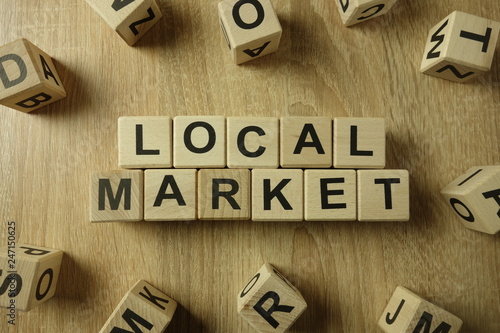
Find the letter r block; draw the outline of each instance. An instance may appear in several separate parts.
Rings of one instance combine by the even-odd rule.
[[[307,305],[299,290],[296,288],[272,266],[265,263],[240,292],[237,298],[237,303],[238,313],[254,328],[260,333],[271,332],[278,333],[287,331],[306,309]]]
[[[335,0],[337,4],[342,20],[345,26],[349,26],[386,14],[397,1],[398,0]]]

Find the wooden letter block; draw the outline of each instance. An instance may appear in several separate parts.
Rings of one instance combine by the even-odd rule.
[[[437,332],[458,333],[462,325],[462,320],[448,312],[425,300],[403,287],[397,287],[380,319],[378,323],[379,327],[386,333],[396,333]]]
[[[342,20],[345,26],[349,26],[386,14],[397,1],[398,0],[335,0],[337,4]]]
[[[171,118],[164,116],[145,116],[143,117],[120,117],[118,121],[119,166],[122,168],[172,168],[172,131]]]
[[[443,196],[449,203],[453,209],[460,218],[465,227],[478,231],[490,234],[497,234],[500,230],[500,165],[484,166],[474,167],[470,169],[463,175],[456,179],[444,188],[441,192]]]
[[[303,221],[303,171],[299,169],[277,169],[273,170],[259,169],[254,169],[252,172],[252,221]]]
[[[89,5],[96,11],[113,30],[115,30],[126,43],[131,46],[135,44],[162,16],[160,9],[154,0],[86,0]]]
[[[139,280],[134,286],[123,298],[102,328],[98,333],[137,332],[163,333],[171,321],[177,307],[177,302],[143,280]]]
[[[457,11],[455,11],[430,30],[421,66],[421,72],[427,74],[456,82],[464,82],[472,78],[480,75],[490,70],[500,30],[500,23],[472,15]]]
[[[383,118],[334,118],[334,155],[333,159],[335,168],[384,168],[385,164],[385,122]]]
[[[282,33],[282,28],[270,0],[227,0],[218,3],[218,9],[221,28],[235,63],[240,64],[277,51]]]
[[[357,170],[358,196],[358,221],[409,221],[409,175],[407,170]]]
[[[154,170],[150,169],[145,171],[145,186],[144,219],[147,221],[173,221],[196,220],[196,203],[197,169],[160,169]]]
[[[15,248],[4,247],[0,249],[0,306],[24,311],[28,311],[53,297],[55,293],[59,275],[63,254],[63,252],[59,250],[24,244],[17,243]]]
[[[143,199],[144,187],[143,182],[144,178],[143,171],[139,170],[124,170],[120,171],[113,171],[92,173],[90,181],[90,218],[91,222],[104,222],[119,221],[123,222],[132,221],[141,221],[143,218]]]
[[[227,117],[227,165],[231,168],[279,168],[279,122],[277,117]]]
[[[305,209],[305,221],[352,221],[356,220],[357,214],[357,200],[356,171],[352,170],[305,170],[304,175]]]
[[[272,266],[265,263],[241,291],[238,295],[237,302],[238,313],[254,328],[260,333],[270,332],[279,333],[284,332],[289,329],[305,310],[307,305],[299,290],[294,287],[291,283]]]
[[[26,39],[20,39],[0,47],[0,104],[24,112],[30,112],[66,97],[66,93],[51,57],[37,47]]]
[[[282,117],[280,123],[280,154],[281,166],[285,168],[328,168],[332,166],[332,119],[325,117]]]
[[[176,116],[174,120],[174,168],[224,168],[226,165],[226,144],[225,117],[221,116]]]
[[[250,220],[250,171],[247,169],[201,169],[198,173],[198,212],[200,220]]]

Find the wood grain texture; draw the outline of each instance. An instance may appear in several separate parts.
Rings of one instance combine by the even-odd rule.
[[[499,21],[500,11],[497,0],[398,1],[387,14],[345,29],[334,1],[314,0],[307,1],[279,0],[272,1],[284,31],[278,52],[236,67],[220,31],[216,1],[174,0],[157,1],[164,17],[133,47],[127,46],[83,0],[17,0],[0,4],[0,46],[24,36],[52,56],[68,97],[28,115],[1,106],[0,117],[2,152],[0,159],[0,244],[7,244],[7,220],[17,221],[17,241],[65,251],[56,297],[29,312],[18,314],[16,326],[5,325],[7,309],[0,309],[1,332],[98,332],[122,297],[137,280],[144,279],[180,303],[167,332],[252,332],[252,328],[237,315],[235,296],[265,261],[274,265],[303,295],[309,307],[291,328],[289,332],[377,332],[377,322],[397,285],[402,285],[464,320],[462,333],[497,333],[500,329],[500,238],[464,228],[439,192],[442,188],[474,165],[500,165],[500,69],[499,46],[490,72],[462,85],[418,73],[429,30],[455,9]],[[89,173],[118,169],[117,118],[131,116],[176,115],[380,117],[386,118],[387,144],[387,168],[410,170],[411,221],[404,223],[308,222],[291,223],[211,222],[189,222],[89,223],[88,204]]]

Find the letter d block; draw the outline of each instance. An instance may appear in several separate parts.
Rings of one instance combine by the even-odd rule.
[[[66,97],[66,93],[61,80],[57,74],[52,58],[26,39],[20,39],[0,47],[0,104],[24,112],[30,112]]]
[[[15,308],[22,311],[28,311],[53,297],[55,293],[63,255],[63,252],[59,250],[18,243],[15,248],[4,247],[0,249],[0,306],[7,307],[14,303]],[[9,273],[13,271],[17,273]]]
[[[132,332],[139,332],[162,333],[167,327],[171,321],[178,303],[143,280],[139,280],[134,286],[124,297],[116,308],[103,327],[98,333]]]
[[[386,14],[397,1],[398,0],[335,0],[337,4],[344,25],[349,26]]]
[[[289,329],[305,310],[307,305],[300,292],[284,277],[273,267],[269,264],[265,264],[259,270],[241,291],[238,295],[237,305],[239,314],[253,327],[259,332],[272,332],[277,333],[284,332]]]

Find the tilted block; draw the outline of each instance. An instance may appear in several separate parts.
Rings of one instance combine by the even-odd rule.
[[[63,252],[59,250],[19,243],[13,248],[4,247],[0,249],[0,306],[5,307],[13,308],[24,311],[28,311],[53,297],[56,291],[57,284],[62,260]]]
[[[161,12],[155,0],[86,0],[89,5],[96,11],[113,30],[115,30],[126,43],[131,46],[135,44],[162,16]]]
[[[278,50],[282,29],[280,23],[270,0],[228,0],[218,3],[218,9],[221,28],[235,63],[240,64],[263,56]]]
[[[51,57],[37,47],[26,39],[20,39],[0,47],[0,104],[24,112],[31,112],[65,97],[66,93]]]
[[[483,74],[490,70],[500,30],[500,23],[476,16],[458,11],[454,11],[430,30],[421,66],[421,72],[427,74],[456,82],[464,82],[470,79]]]
[[[478,231],[490,234],[497,234],[500,230],[500,165],[492,166],[480,166],[471,168],[463,175],[456,179],[444,188],[441,192],[443,196],[449,203],[453,209],[460,218],[465,227]]]
[[[462,325],[462,320],[448,312],[425,300],[405,288],[397,287],[380,319],[378,323],[379,327],[386,333],[404,333],[427,332],[435,332],[458,333]]]
[[[143,280],[139,280],[133,287],[123,298],[102,328],[98,333],[130,332],[131,331],[140,332],[163,333],[172,320],[177,306],[177,302]]]
[[[398,0],[334,0],[337,4],[344,25],[349,26],[386,14],[397,1]]]
[[[268,332],[281,333],[289,329],[305,310],[307,305],[299,290],[292,285],[285,277],[269,264],[265,264],[260,269],[240,292],[238,295],[237,302],[238,313],[253,327],[259,332],[263,333]]]

